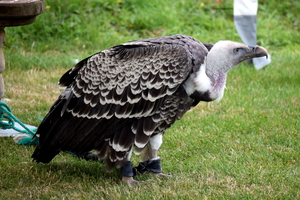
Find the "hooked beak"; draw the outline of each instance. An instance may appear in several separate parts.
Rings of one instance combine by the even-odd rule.
[[[249,56],[253,57],[251,58],[259,57],[263,57],[265,56],[267,60],[268,56],[268,53],[266,49],[260,46],[248,46],[250,50],[249,53],[250,53]]]
[[[262,57],[266,56],[266,60],[268,57],[268,53],[265,48],[264,48],[260,46],[248,46],[248,48],[245,52],[240,58],[240,62],[242,62],[242,61],[258,57]]]

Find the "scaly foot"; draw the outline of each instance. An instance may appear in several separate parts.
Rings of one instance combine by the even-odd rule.
[[[123,176],[121,180],[122,183],[126,184],[130,187],[134,187],[140,184],[143,184],[147,182],[152,181],[151,179],[146,181],[138,181],[133,179],[133,177],[125,177]]]
[[[160,178],[167,178],[165,179],[170,178],[173,176],[171,175],[160,173],[148,172],[152,175]]]

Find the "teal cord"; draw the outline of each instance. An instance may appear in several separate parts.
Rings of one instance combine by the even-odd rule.
[[[24,137],[24,141],[22,140],[19,141],[18,144],[30,145],[34,144],[38,144],[38,138],[36,137],[34,137],[36,129],[30,129],[23,124],[18,118],[13,115],[11,110],[7,104],[0,100],[0,129],[4,129],[2,130],[9,129],[13,129],[21,133],[27,134],[28,136],[29,137]],[[15,126],[15,123],[18,123],[22,128],[23,126],[24,130],[20,129]]]

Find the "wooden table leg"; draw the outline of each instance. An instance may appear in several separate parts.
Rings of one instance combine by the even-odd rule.
[[[4,45],[5,38],[5,34],[4,27],[0,27],[0,100],[4,95],[4,90],[5,92],[4,86],[4,82],[2,74],[5,69],[5,63],[4,54],[2,50],[2,48]]]

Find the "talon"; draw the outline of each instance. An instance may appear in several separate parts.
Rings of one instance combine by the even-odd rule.
[[[133,177],[122,177],[122,178],[121,182],[128,185],[130,187],[134,187],[140,184],[143,184],[153,180],[150,179],[146,181],[138,181],[133,179]]]
[[[167,178],[165,179],[170,178],[173,176],[171,175],[160,173],[158,173],[150,172],[151,175],[162,178]]]

